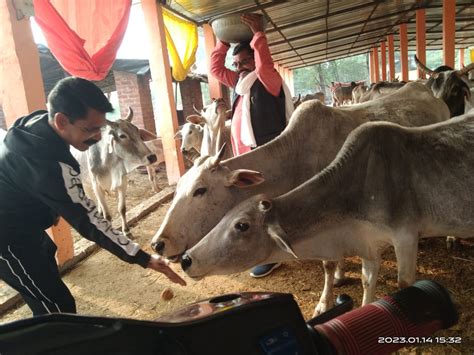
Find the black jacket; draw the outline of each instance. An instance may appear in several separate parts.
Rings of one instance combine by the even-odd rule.
[[[126,262],[139,264],[145,268],[151,256],[141,250],[137,244],[127,238],[118,230],[112,228],[110,223],[100,216],[94,203],[85,196],[80,177],[79,165],[70,152],[68,144],[63,141],[49,125],[47,111],[36,111],[28,116],[18,119],[8,132],[3,143],[0,143],[0,254],[9,244],[21,247],[39,247],[44,236],[43,230],[52,226],[60,215],[84,237],[95,242],[102,247],[108,250]]]
[[[285,106],[285,97],[283,87],[281,88],[279,96],[276,97],[269,93],[259,79],[257,79],[250,89],[250,109],[251,123],[257,146],[260,146],[270,141],[275,138],[284,130],[286,125]],[[240,96],[234,92],[232,108],[232,113],[234,113],[236,105],[237,99]]]

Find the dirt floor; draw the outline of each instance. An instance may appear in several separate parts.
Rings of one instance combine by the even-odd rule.
[[[178,265],[173,265],[174,269],[188,281],[188,287],[183,287],[172,284],[161,274],[124,263],[106,251],[100,250],[79,264],[63,277],[76,299],[79,313],[85,315],[92,315],[152,320],[162,315],[176,310],[190,303],[221,294],[243,291],[268,291],[292,293],[300,307],[305,319],[310,319],[323,286],[323,275],[321,263],[316,261],[296,262],[288,262],[268,277],[261,279],[252,279],[247,272],[226,276],[215,276],[196,282],[187,278]],[[431,279],[439,282],[449,289],[459,310],[460,322],[450,329],[438,332],[436,336],[458,336],[462,338],[462,344],[408,347],[398,353],[435,354],[466,354],[474,352],[474,278],[473,274],[474,256],[474,240],[461,242],[460,246],[454,251],[447,251],[444,238],[433,238],[420,241],[417,279]],[[149,242],[159,226],[169,206],[167,202],[132,228],[133,237],[150,253]],[[387,250],[377,283],[377,298],[397,291],[396,282],[396,265],[393,250]],[[362,294],[360,279],[361,261],[357,258],[351,258],[346,261],[350,283],[337,289],[337,293],[346,293],[354,299],[356,307],[360,305]],[[129,209],[153,194],[146,175],[135,173],[132,176],[127,200]],[[0,318],[0,323],[21,319],[31,316],[29,309],[23,306]],[[162,300],[160,294],[166,288],[170,288],[175,296],[169,301]],[[161,186],[166,186],[166,179],[163,172],[159,174]]]

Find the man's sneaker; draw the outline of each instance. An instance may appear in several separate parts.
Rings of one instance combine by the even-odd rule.
[[[258,278],[264,277],[268,275],[274,270],[281,266],[281,263],[274,263],[270,264],[260,265],[253,268],[250,274],[251,277]]]

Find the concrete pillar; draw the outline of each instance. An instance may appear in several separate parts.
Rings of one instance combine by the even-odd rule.
[[[204,24],[203,27],[204,33],[205,47],[207,63],[207,67],[210,68],[210,60],[212,51],[216,44],[216,39],[213,32],[212,27],[208,24]],[[215,78],[210,74],[208,75],[209,89],[209,93],[211,98],[223,98],[223,85]]]
[[[378,52],[378,47],[374,47],[372,48],[373,54],[373,59],[374,67],[373,65],[374,73],[374,78],[375,82],[378,82],[380,79],[379,57]]]
[[[123,119],[128,115],[128,107],[130,106],[134,113],[132,122],[138,127],[145,129],[156,134],[158,133],[156,128],[149,82],[151,76],[147,75],[137,75],[133,73],[114,71],[114,75],[116,87],[120,108],[120,114]]]
[[[425,13],[425,9],[416,10],[416,54],[418,58],[422,63],[426,65],[426,26]],[[424,72],[418,69],[418,79],[425,79],[426,76]]]
[[[386,45],[385,41],[382,41],[380,46],[381,52],[381,65],[382,77],[382,81],[386,81],[387,79],[386,60]]]
[[[400,51],[401,73],[401,81],[408,81],[409,79],[408,60],[408,44],[407,29],[407,25],[408,24],[404,23],[400,25]]]
[[[46,109],[46,103],[38,53],[36,45],[33,40],[29,19],[25,17],[17,21],[15,10],[11,1],[0,1],[0,38],[1,88],[0,92],[2,96],[1,100],[7,127],[11,126],[17,118],[39,109]],[[73,243],[70,228],[64,221],[60,221],[59,225],[48,229],[48,233],[58,247],[57,256],[57,261],[60,265],[74,256]],[[25,216],[25,223],[27,223],[28,216]],[[4,86],[8,83],[8,89]]]
[[[455,0],[443,0],[443,57],[444,65],[454,68],[455,48],[455,22],[456,10],[455,6],[456,6]]]
[[[161,119],[159,129],[161,134],[163,146],[167,175],[169,184],[175,184],[185,172],[183,157],[180,151],[179,141],[174,139],[175,132],[178,130],[178,123],[172,83],[170,63],[166,44],[165,31],[162,8],[155,0],[142,0],[141,2],[146,26],[148,33],[148,44],[150,47],[150,66],[154,89],[157,94],[156,107]]]
[[[390,77],[389,75],[389,81],[393,81],[395,78],[395,70],[394,51],[394,43],[393,34],[389,34],[387,37],[388,48],[389,68]]]

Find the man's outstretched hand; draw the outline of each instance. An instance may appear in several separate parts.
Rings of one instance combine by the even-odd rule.
[[[177,283],[183,286],[186,286],[186,282],[168,266],[169,262],[158,255],[154,254],[156,255],[151,255],[151,257],[147,267],[159,272],[163,273],[164,275],[168,277],[168,279],[175,283]]]
[[[264,32],[264,28],[262,18],[262,16],[257,14],[245,14],[241,15],[241,20],[244,24],[248,25],[254,34],[258,32]]]

